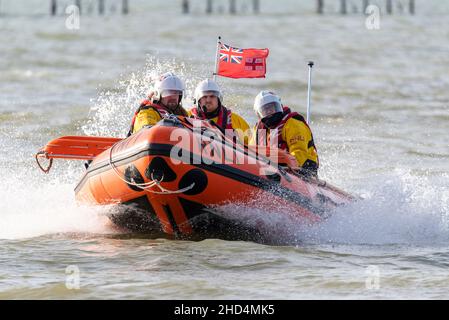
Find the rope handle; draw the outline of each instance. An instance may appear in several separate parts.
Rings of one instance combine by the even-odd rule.
[[[136,183],[132,181],[128,181],[126,178],[122,177],[122,174],[114,164],[112,158],[113,150],[117,143],[116,143],[111,146],[109,153],[109,164],[113,171],[120,180],[130,185],[138,187],[149,193],[158,194],[176,194],[183,193],[193,188],[195,184],[194,181],[190,186],[177,190],[169,190],[164,188],[159,184],[163,181],[164,175],[159,181],[153,177],[153,173],[151,173],[151,181],[142,183]],[[160,192],[149,189],[156,186],[161,190]]]
[[[49,157],[47,152],[43,151],[38,151],[40,152],[36,153],[35,158],[39,168],[46,174],[48,174],[52,166],[53,162],[53,158],[51,158]],[[47,159],[49,159],[49,163],[47,167],[45,168],[43,167],[39,161],[39,157],[44,157]]]

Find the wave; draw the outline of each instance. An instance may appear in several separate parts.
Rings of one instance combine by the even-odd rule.
[[[428,245],[446,245],[449,241],[449,189],[446,183],[448,176],[436,182],[434,177],[416,177],[405,171],[401,170],[392,174],[378,176],[366,182],[365,190],[361,190],[363,199],[346,206],[338,208],[325,220],[319,223],[311,225],[294,218],[287,212],[280,210],[265,210],[244,205],[234,204],[227,205],[220,208],[220,215],[243,222],[250,226],[263,226],[264,233],[270,236],[272,242],[293,245],[317,245],[339,244],[362,245],[395,245],[399,244]]]
[[[0,203],[0,239],[19,239],[30,238],[50,234],[74,232],[79,233],[90,233],[103,234],[116,232],[106,215],[109,208],[105,207],[91,207],[78,205],[74,196],[74,185],[57,178],[49,181],[41,176],[30,177],[16,172],[10,175],[4,175],[0,190],[3,199]]]

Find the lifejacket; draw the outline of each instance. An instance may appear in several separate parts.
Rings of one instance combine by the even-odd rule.
[[[219,112],[217,116],[217,125],[223,130],[229,129],[233,129],[232,124],[232,111],[227,109],[223,106],[221,106]],[[203,120],[207,120],[206,116],[203,112],[199,112],[197,108],[195,107],[190,110],[193,116],[198,119]]]
[[[163,118],[168,116],[171,114],[173,114],[160,104],[153,102],[150,100],[147,99],[143,100],[138,108],[135,113],[131,122],[131,125],[127,136],[131,135],[134,129],[134,125],[136,120],[136,118],[140,111],[147,109],[152,109],[156,111],[162,119]],[[187,114],[183,114],[181,115],[185,115]]]
[[[308,145],[308,148],[315,147],[313,136],[310,128],[303,116],[296,112],[292,112],[290,108],[286,106],[283,106],[283,118],[276,127],[272,129],[265,126],[263,122],[259,120],[256,131],[256,140],[258,145],[265,146],[269,146],[269,141],[271,136],[277,137],[278,145],[276,146],[280,149],[288,151],[288,146],[287,142],[283,140],[282,135],[282,130],[289,119],[293,118],[304,123],[308,127],[311,134],[311,140]],[[270,130],[270,135],[264,134],[266,135],[260,135],[259,132],[260,129]]]

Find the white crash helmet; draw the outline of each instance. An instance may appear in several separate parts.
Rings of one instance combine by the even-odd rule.
[[[172,72],[168,72],[161,75],[154,85],[154,99],[159,101],[161,98],[172,95],[178,94],[182,97],[184,93],[185,86],[182,80]]]
[[[264,90],[259,93],[255,98],[254,105],[254,110],[258,116],[262,119],[275,113],[284,111],[282,105],[281,100],[275,93],[268,91]]]
[[[218,85],[215,81],[208,79],[204,79],[206,80],[201,81],[197,86],[194,93],[194,102],[197,106],[198,104],[200,99],[205,96],[210,94],[214,95],[218,98],[220,105],[222,102],[222,96],[221,91]]]

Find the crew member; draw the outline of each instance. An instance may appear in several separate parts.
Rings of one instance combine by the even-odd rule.
[[[254,103],[254,108],[259,120],[254,129],[252,136],[252,142],[262,146],[270,146],[285,150],[295,157],[298,163],[301,168],[301,172],[308,176],[317,176],[319,164],[318,156],[311,130],[304,118],[296,112],[292,112],[290,108],[281,104],[281,100],[275,93],[268,91],[261,91],[256,97]]]
[[[187,111],[183,108],[181,104],[185,88],[184,84],[181,79],[171,72],[169,72],[160,76],[160,77],[156,82],[153,89],[148,98],[143,101],[142,102],[134,115],[128,135],[129,136],[146,126],[150,126],[154,125],[162,119],[163,117],[171,114],[183,116],[188,116]]]
[[[248,144],[249,137],[251,132],[248,123],[240,116],[223,105],[223,100],[220,88],[216,82],[207,79],[200,82],[197,86],[194,93],[194,102],[195,106],[190,110],[190,112],[194,118],[202,120],[211,120],[229,137],[236,137],[241,143]]]

